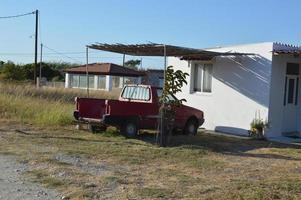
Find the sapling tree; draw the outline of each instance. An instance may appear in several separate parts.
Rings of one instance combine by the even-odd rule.
[[[162,94],[160,98],[160,110],[161,120],[159,124],[160,124],[160,131],[158,136],[157,141],[160,145],[161,146],[166,146],[167,144],[168,138],[172,131],[173,130],[175,117],[176,107],[181,106],[183,102],[186,102],[186,99],[178,99],[174,97],[177,93],[182,91],[182,87],[187,84],[186,77],[190,74],[178,70],[174,71],[173,66],[168,66],[165,73],[165,79],[164,88]]]

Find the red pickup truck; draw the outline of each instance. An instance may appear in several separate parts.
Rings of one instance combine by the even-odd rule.
[[[119,127],[121,129],[121,133],[129,137],[135,137],[140,129],[156,129],[159,115],[159,99],[162,92],[162,88],[158,88],[147,85],[125,85],[120,94],[119,100],[112,100],[89,98],[82,98],[76,97],[76,109],[74,112],[75,119],[81,122],[90,123],[92,127],[95,126],[106,126],[110,125]],[[181,129],[186,134],[196,134],[198,127],[202,125],[204,121],[204,117],[203,112],[188,106],[182,105],[176,108],[175,125],[175,129]],[[174,96],[170,95],[170,98],[175,98]]]

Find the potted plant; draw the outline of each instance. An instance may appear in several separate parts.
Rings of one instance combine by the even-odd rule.
[[[260,116],[260,111],[258,111],[258,116],[256,110],[255,117],[252,121],[250,125],[251,129],[249,132],[250,136],[256,139],[265,139],[264,133],[266,128],[270,127],[269,126],[269,124],[267,120],[263,120]]]

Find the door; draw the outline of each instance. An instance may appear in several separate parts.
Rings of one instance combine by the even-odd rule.
[[[297,133],[298,129],[298,105],[299,85],[299,66],[298,64],[288,63],[287,66],[285,82],[284,106],[283,117],[283,133]]]

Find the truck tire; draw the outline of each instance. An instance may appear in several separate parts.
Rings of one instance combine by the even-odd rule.
[[[121,134],[129,138],[135,138],[137,136],[138,132],[138,125],[137,120],[128,120],[124,122],[121,127]]]
[[[196,135],[197,133],[197,132],[199,125],[196,119],[194,118],[192,118],[187,121],[183,131],[185,135]]]

